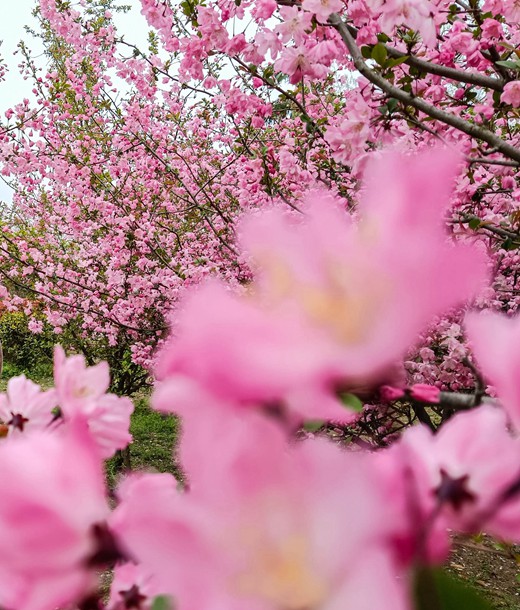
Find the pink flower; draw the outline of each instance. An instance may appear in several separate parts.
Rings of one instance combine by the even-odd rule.
[[[57,404],[57,397],[53,389],[43,392],[39,386],[22,375],[12,378],[8,381],[6,394],[0,394],[0,420],[8,426],[10,435],[37,429],[43,429],[49,426],[53,420],[52,410]]]
[[[154,598],[163,593],[158,588],[152,575],[143,570],[142,566],[132,563],[124,563],[116,566],[114,570],[114,575],[110,591],[110,598],[107,606],[108,610],[126,610],[133,607],[137,610],[146,610],[150,608]]]
[[[520,107],[520,80],[516,80],[505,84],[504,89],[502,93],[500,98],[501,102],[505,103],[517,108]]]
[[[405,395],[405,390],[396,387],[385,385],[380,387],[380,393],[382,400],[387,401],[394,401],[404,397]]]
[[[472,246],[448,243],[442,223],[442,214],[449,201],[457,158],[444,151],[437,150],[427,154],[407,157],[388,153],[368,168],[365,176],[367,187],[359,207],[360,221],[357,226],[338,202],[323,193],[313,193],[304,206],[305,215],[294,216],[281,208],[247,216],[240,227],[241,245],[252,261],[256,274],[254,285],[258,299],[262,299],[274,311],[315,328],[318,334],[312,345],[312,351],[329,355],[336,348],[337,379],[369,380],[376,378],[401,359],[433,317],[473,296],[486,277],[485,255]]]
[[[63,434],[37,432],[0,445],[0,479],[4,482],[0,507],[0,604],[4,607],[32,610],[52,610],[80,600],[93,583],[93,573],[89,563],[94,564],[99,551],[105,522],[110,512],[105,497],[102,465],[83,429],[78,429],[79,423]]]
[[[520,440],[508,433],[505,414],[492,406],[482,406],[471,411],[458,414],[443,425],[435,436],[426,426],[416,426],[405,432],[400,443],[405,450],[404,458],[415,474],[415,483],[419,498],[426,512],[438,515],[448,528],[469,532],[486,531],[490,534],[508,539],[520,540],[520,495],[516,494],[504,502],[503,497],[511,487],[520,481],[518,458],[520,454]]]
[[[159,357],[156,371],[159,378],[170,379],[161,391],[160,410],[183,412],[183,404],[196,405],[202,401],[222,404],[228,402],[238,406],[266,406],[282,403],[299,413],[299,418],[315,419],[326,418],[348,421],[352,415],[337,402],[324,405],[323,396],[317,397],[316,393],[325,394],[328,387],[326,382],[333,372],[334,350],[325,345],[322,349],[309,349],[319,338],[314,330],[306,326],[297,317],[281,316],[261,307],[252,299],[241,298],[233,294],[222,284],[214,280],[204,284],[191,292],[178,319],[178,334],[171,338]],[[303,400],[295,400],[300,393]]]
[[[105,361],[87,368],[84,356],[76,355],[67,358],[62,346],[56,345],[54,355],[54,375],[55,387],[58,394],[61,407],[67,412],[77,409],[81,409],[85,404],[96,400],[105,394],[109,386],[110,380],[109,366]]]
[[[427,403],[436,404],[439,402],[440,392],[439,388],[431,385],[425,384],[415,384],[410,387],[410,395],[414,400],[421,401]]]
[[[296,44],[300,44],[303,40],[305,31],[311,27],[312,17],[310,14],[300,10],[298,6],[282,6],[279,7],[279,11],[283,21],[282,23],[275,26],[274,31],[275,32],[281,35],[281,41],[285,43],[293,39]]]
[[[63,350],[59,345],[55,347],[54,373],[56,389],[62,414],[67,421],[81,415],[87,421],[89,430],[101,453],[104,458],[109,458],[118,450],[127,446],[131,442],[132,437],[129,431],[131,415],[134,407],[132,401],[128,398],[106,393],[110,382],[108,363],[103,362],[91,367],[87,367],[83,356],[77,355],[67,358]]]
[[[480,314],[472,313],[466,315],[465,322],[468,337],[471,342],[472,349],[485,377],[496,389],[501,402],[516,429],[520,431],[520,384],[519,380],[520,364],[520,315],[512,318],[502,314],[488,312]]]
[[[369,0],[367,4],[374,12],[381,11],[381,15],[380,19],[381,27],[385,33],[391,34],[395,26],[406,24],[409,28],[419,31],[425,44],[433,48],[436,43],[436,31],[435,24],[432,18],[434,6],[429,0],[394,0],[390,1],[378,0]]]
[[[127,478],[120,490],[120,502],[111,524],[132,555],[156,575],[158,586],[176,598],[179,609],[217,607],[233,610],[246,607],[261,610],[310,608],[320,609],[354,608],[361,610],[383,607],[391,609],[405,608],[406,579],[397,580],[391,555],[381,542],[386,526],[383,503],[376,492],[368,463],[325,442],[303,443],[290,449],[267,438],[260,444],[251,443],[247,433],[232,440],[235,468],[212,472],[216,475],[211,493],[177,493],[174,480],[165,475],[144,475]],[[278,463],[276,468],[265,469],[264,460]],[[375,572],[378,576],[378,587],[370,586]],[[201,573],[204,577],[204,587],[200,582]]]
[[[290,76],[289,81],[293,85],[298,83],[306,76],[312,79],[319,79],[325,77],[327,69],[324,65],[310,60],[308,50],[302,47],[295,48],[294,47],[284,48],[281,56],[274,64],[275,69],[285,73]]]
[[[330,15],[341,10],[344,5],[341,0],[303,0],[302,7],[305,10],[315,14],[317,19],[322,23],[326,23]]]

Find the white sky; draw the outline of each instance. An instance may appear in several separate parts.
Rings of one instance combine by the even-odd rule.
[[[0,83],[0,115],[3,115],[6,110],[19,102],[25,97],[31,98],[32,84],[28,81],[24,81],[18,72],[17,66],[20,61],[20,54],[15,55],[19,41],[24,40],[31,49],[37,50],[36,42],[24,29],[24,25],[34,25],[34,21],[31,15],[32,10],[36,4],[36,0],[0,0],[0,39],[2,43],[0,47],[0,54],[9,68],[6,80]],[[119,32],[125,35],[125,39],[146,48],[147,34],[147,25],[140,13],[141,6],[139,0],[123,0],[121,4],[131,5],[132,9],[126,14],[115,14],[115,21]],[[11,191],[0,179],[0,201],[11,201]]]

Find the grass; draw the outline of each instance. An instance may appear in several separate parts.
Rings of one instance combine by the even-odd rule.
[[[182,472],[173,457],[179,430],[179,420],[172,415],[164,415],[150,409],[149,404],[149,395],[143,393],[134,398],[135,410],[132,416],[130,431],[133,437],[133,442],[129,447],[129,459],[132,470],[144,470],[159,472],[168,472],[173,474],[182,481]],[[123,454],[118,454],[108,461],[106,467],[108,482],[111,487],[117,479],[119,474],[125,470],[126,466]]]

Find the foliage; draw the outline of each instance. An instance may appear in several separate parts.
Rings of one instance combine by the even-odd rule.
[[[38,376],[49,374],[52,370],[52,357],[55,338],[50,327],[46,324],[42,333],[36,334],[28,328],[29,318],[21,312],[4,312],[0,315],[0,340],[2,344],[4,359],[4,374],[8,377],[24,372]]]

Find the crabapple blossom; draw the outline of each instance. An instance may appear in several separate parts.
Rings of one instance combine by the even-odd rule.
[[[114,573],[110,591],[110,598],[107,605],[107,610],[121,610],[132,608],[144,609],[148,610],[151,606],[154,598],[162,593],[157,587],[154,581],[153,575],[147,574],[140,565],[130,562],[117,564],[114,569]]]
[[[94,366],[86,367],[84,356],[76,355],[67,358],[61,346],[56,346],[54,356],[54,373],[56,392],[62,416],[67,420],[80,416],[85,418],[88,424],[88,428],[103,457],[107,458],[112,456],[116,450],[125,448],[132,440],[129,430],[131,413],[133,412],[133,402],[127,397],[122,397],[106,393],[110,382],[108,366],[106,362],[102,362]]]
[[[511,421],[517,430],[520,428],[520,389],[517,382],[517,372],[520,365],[517,345],[520,334],[520,317],[510,318],[503,314],[485,312],[480,314],[474,313],[466,314],[465,323],[468,337],[471,342],[472,349],[484,376],[493,386],[498,394],[499,398]]]
[[[57,406],[57,396],[54,390],[42,391],[38,385],[21,375],[10,379],[7,384],[6,393],[0,394],[0,420],[8,427],[10,436],[34,430],[43,430],[52,423],[53,418],[52,409]]]
[[[253,288],[273,309],[296,319],[301,318],[322,333],[321,341],[314,342],[312,350],[335,347],[338,351],[337,379],[370,379],[378,376],[405,354],[432,317],[468,299],[483,285],[486,275],[484,254],[475,248],[464,244],[449,245],[442,227],[441,216],[448,203],[457,158],[445,152],[438,150],[422,156],[386,154],[366,170],[367,189],[359,206],[359,223],[354,222],[336,200],[318,193],[308,197],[302,217],[295,217],[279,209],[248,215],[241,224],[241,245],[258,273]],[[407,240],[396,249],[395,238],[402,230],[408,235]],[[384,200],[379,189],[380,184],[386,184]]]
[[[109,508],[106,501],[102,465],[81,422],[77,421],[61,434],[44,431],[37,431],[0,443],[0,478],[5,482],[0,507],[0,527],[2,534],[0,545],[0,602],[3,607],[22,608],[29,610],[53,610],[58,606],[63,607],[85,596],[96,581],[91,564],[101,549],[99,532],[104,531],[104,524],[109,515]]]
[[[337,608],[342,607],[373,608],[384,603],[388,608],[406,608],[407,579],[397,580],[392,558],[380,541],[381,531],[386,529],[381,504],[369,483],[372,475],[367,464],[325,442],[304,443],[296,447],[270,446],[268,436],[263,444],[251,443],[247,433],[234,438],[233,446],[246,460],[236,460],[234,469],[221,470],[218,479],[225,484],[224,490],[198,494],[196,490],[181,494],[175,489],[175,481],[167,475],[140,474],[128,477],[119,488],[120,501],[110,524],[130,553],[155,574],[159,588],[174,596],[180,608],[219,606],[229,608],[249,607],[260,608]],[[378,574],[378,587],[367,586],[374,568]],[[275,469],[263,469],[264,459],[278,464]],[[204,587],[200,586],[199,575],[204,573]],[[143,497],[149,499],[146,505],[139,500]],[[264,476],[256,477],[257,467]]]
[[[503,411],[491,406],[481,406],[474,410],[457,414],[442,426],[435,436],[423,425],[406,430],[399,444],[403,450],[402,456],[413,473],[418,501],[432,518],[441,519],[446,527],[462,532],[477,533],[481,531],[512,540],[520,540],[520,494],[510,496],[509,490],[518,486],[520,474],[518,459],[520,448],[520,439],[513,437],[507,429],[507,420]]]
[[[503,103],[508,104],[516,108],[520,107],[520,80],[516,80],[508,83],[504,86],[504,90],[500,98]]]

